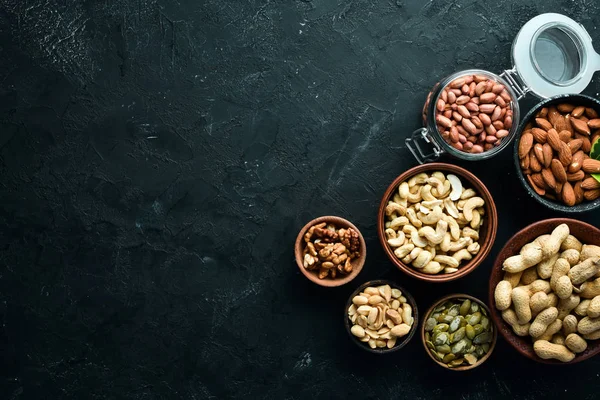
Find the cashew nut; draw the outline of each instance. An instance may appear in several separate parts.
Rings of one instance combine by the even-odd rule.
[[[474,229],[475,229],[479,228],[481,221],[481,216],[477,209],[476,209],[472,211],[472,219],[470,223],[470,226]]]
[[[480,244],[476,242],[474,242],[467,247],[467,251],[472,254],[475,255],[480,252]]]
[[[479,239],[479,232],[469,227],[465,227],[462,231],[462,236],[469,237],[473,239],[474,241],[478,241]]]
[[[419,235],[425,237],[431,244],[435,245],[441,243],[447,231],[448,227],[448,223],[441,218],[437,223],[435,231],[431,226],[426,226],[418,230]]]
[[[411,187],[412,187],[418,184],[422,184],[425,183],[428,178],[428,175],[425,173],[420,173],[416,175],[408,180],[408,186]]]
[[[410,192],[409,190],[409,186],[407,182],[402,182],[399,186],[398,193],[401,199],[407,199]]]
[[[408,224],[409,223],[409,219],[406,217],[402,216],[394,219],[390,222],[389,228],[396,230],[400,227]]]
[[[436,274],[440,272],[444,269],[438,262],[434,261],[430,261],[423,269],[422,272],[430,274]]]
[[[432,177],[427,179],[426,183],[430,185],[434,188],[436,194],[442,193],[444,190],[444,182],[434,177]]]
[[[449,250],[451,242],[451,235],[450,233],[446,233],[442,242],[440,245],[440,249],[445,252],[446,252]]]
[[[435,207],[434,207],[431,213],[427,215],[420,213],[416,214],[421,222],[425,224],[430,225],[436,224],[438,221],[442,219],[444,215],[442,210],[441,207],[437,206]]]
[[[459,216],[459,212],[457,208],[455,203],[450,198],[446,198],[443,203],[445,208],[449,215],[453,217],[454,218],[458,218]]]
[[[475,196],[476,196],[476,192],[472,189],[470,188],[463,191],[460,197],[460,199],[464,200],[469,199]]]
[[[417,218],[417,216],[415,210],[411,208],[410,207],[407,211],[407,217],[410,222],[415,228],[419,228],[422,227],[423,222]]]
[[[443,202],[442,200],[435,200],[431,201],[425,201],[421,202],[421,206],[425,207],[429,209],[433,209],[436,206],[440,206],[444,203]]]
[[[388,239],[387,241],[390,246],[394,248],[399,247],[405,244],[405,240],[406,240],[404,232],[400,231],[398,231],[397,236],[396,238]]]
[[[409,193],[407,198],[408,202],[412,203],[416,203],[421,201],[422,199],[421,193],[423,188],[422,186],[418,186],[418,188],[416,192],[414,193]]]
[[[441,263],[439,264],[444,264],[450,267],[454,268],[458,268],[459,264],[459,261],[453,257],[445,255],[437,255],[434,257],[434,261]]]
[[[453,252],[463,249],[472,243],[472,239],[471,238],[467,238],[462,237],[457,241],[455,242],[451,242],[448,251]]]
[[[409,243],[395,249],[394,253],[397,258],[401,259],[407,256],[415,247],[415,245],[411,243]]]
[[[463,191],[462,183],[458,177],[452,174],[448,174],[446,178],[450,182],[452,189],[449,198],[453,201],[459,200]]]
[[[405,256],[402,260],[403,263],[408,264],[412,262],[413,260],[417,258],[419,254],[423,251],[423,249],[419,247],[416,247],[412,250],[411,250],[409,254]]]
[[[416,268],[420,269],[426,266],[433,258],[431,253],[425,250],[423,250],[412,263],[412,266]]]
[[[446,177],[443,172],[440,171],[436,171],[432,173],[432,177],[437,178],[439,180],[443,182],[446,181]]]
[[[389,228],[388,227],[385,231],[386,237],[388,239],[393,239],[397,237],[397,235],[396,230]]]
[[[406,215],[406,207],[403,206],[397,203],[390,201],[386,207],[385,212],[387,216],[390,216],[395,213],[402,215]]]
[[[415,245],[419,247],[424,247],[428,245],[427,240],[419,236],[417,229],[413,226],[409,225],[405,225],[403,228],[403,232],[409,234],[412,241]]]
[[[461,234],[460,226],[458,224],[455,219],[448,215],[445,215],[443,220],[447,222],[452,238],[452,239],[457,240],[460,238]]]
[[[485,204],[484,200],[480,197],[473,197],[468,199],[463,208],[463,213],[467,221],[472,221],[473,217],[473,212],[475,208],[483,206]]]
[[[421,196],[423,200],[428,201],[433,201],[437,200],[436,197],[435,198],[431,192],[432,188],[432,186],[428,184],[427,183],[421,190]]]
[[[472,255],[465,249],[461,249],[452,255],[452,259],[453,258],[459,262],[459,263],[464,260],[470,260],[472,259]]]

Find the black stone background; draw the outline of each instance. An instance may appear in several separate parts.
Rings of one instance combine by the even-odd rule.
[[[417,336],[404,350],[389,356],[370,355],[351,344],[342,324],[342,311],[348,295],[359,284],[374,278],[389,278],[411,289],[422,312],[436,299],[451,292],[467,292],[485,300],[492,259],[510,236],[528,223],[560,215],[540,207],[528,197],[515,176],[510,150],[488,162],[460,163],[481,178],[495,197],[501,222],[491,256],[470,276],[449,284],[425,284],[411,279],[394,269],[383,253],[376,236],[376,214],[381,195],[394,177],[416,164],[403,144],[406,136],[420,126],[419,113],[429,88],[439,79],[458,70],[475,67],[497,72],[510,67],[511,41],[525,21],[542,12],[560,12],[578,20],[598,40],[599,6],[595,0],[499,1],[306,0],[302,1],[142,0],[3,0],[0,4],[0,354],[0,399],[406,398],[411,399],[563,398],[598,399],[600,358],[568,367],[547,367],[523,358],[501,339],[490,361],[470,373],[445,372],[428,359]],[[340,215],[356,223],[367,239],[367,264],[355,281],[339,289],[316,287],[300,274],[293,260],[293,242],[300,227],[315,216]],[[584,93],[599,96],[599,75]],[[579,218],[599,226],[597,212]],[[536,101],[530,99],[522,103],[523,113]]]

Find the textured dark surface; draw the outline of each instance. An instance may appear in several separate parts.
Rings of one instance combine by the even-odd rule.
[[[404,137],[419,126],[420,110],[429,89],[439,78],[460,69],[476,67],[498,72],[510,66],[511,40],[525,21],[541,12],[562,12],[578,20],[598,39],[599,8],[593,0],[505,1],[300,0],[295,1],[139,0],[3,0],[0,4],[0,322],[0,399],[46,399],[363,398],[460,399],[561,397],[598,398],[600,358],[565,368],[543,366],[523,358],[501,339],[491,359],[471,373],[459,374],[442,370],[429,359],[416,337],[403,350],[385,357],[365,353],[348,340],[340,316],[348,295],[365,280],[390,278],[410,290],[423,310],[444,294],[461,291],[485,299],[492,260],[509,236],[530,222],[556,215],[530,199],[516,177],[510,150],[486,163],[462,163],[486,183],[495,197],[500,218],[498,238],[490,257],[471,276],[449,284],[434,285],[415,282],[392,268],[377,241],[375,220],[380,196],[395,177],[415,163],[403,145]],[[360,228],[368,243],[366,267],[351,285],[335,289],[319,288],[301,275],[293,261],[293,242],[299,228],[311,218],[328,213],[348,218]],[[584,93],[599,96],[599,76]],[[600,225],[598,213],[581,215],[581,219]]]

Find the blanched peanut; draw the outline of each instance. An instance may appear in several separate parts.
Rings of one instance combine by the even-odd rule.
[[[567,362],[572,361],[575,356],[566,346],[554,344],[544,340],[539,340],[534,343],[534,351],[540,358],[545,359],[556,359],[563,362]]]

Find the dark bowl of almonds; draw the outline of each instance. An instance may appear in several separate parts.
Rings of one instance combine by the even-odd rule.
[[[474,297],[464,294],[453,294],[436,301],[425,314],[424,321],[421,326],[421,338],[427,354],[439,365],[447,369],[458,371],[463,371],[473,369],[485,362],[494,350],[497,339],[497,331],[491,319],[488,307],[481,301]]]
[[[300,230],[295,243],[295,255],[296,263],[303,275],[316,284],[327,287],[334,287],[343,285],[354,279],[359,273],[364,265],[366,257],[366,245],[363,237],[357,227],[347,220],[336,216],[322,216],[309,222]]]
[[[600,101],[588,96],[576,94],[553,96],[540,103],[527,114],[518,130],[518,138],[515,142],[514,157],[518,177],[530,196],[543,205],[553,210],[568,213],[588,212],[600,206]]]

